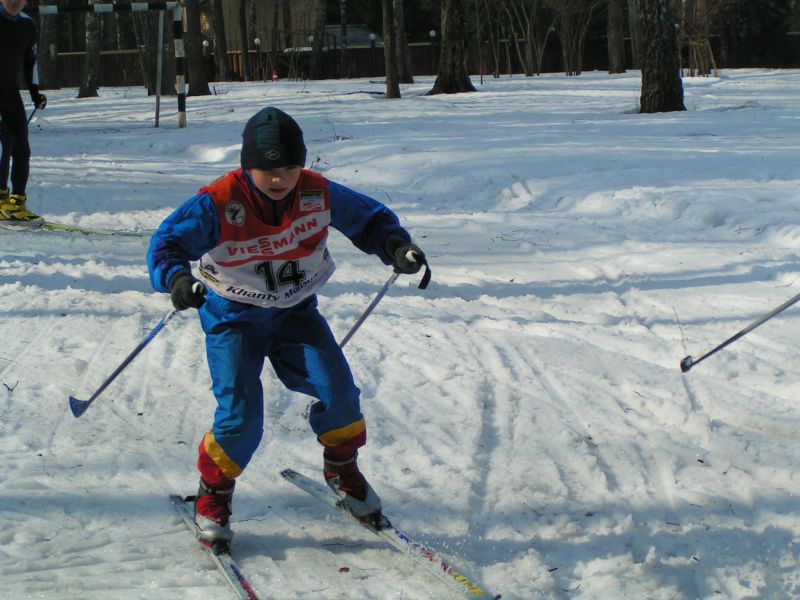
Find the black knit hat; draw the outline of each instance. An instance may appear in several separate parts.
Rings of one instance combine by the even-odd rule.
[[[241,152],[241,164],[242,168],[270,169],[291,166],[297,166],[304,167],[306,160],[306,148],[304,143],[302,130],[293,118],[279,109],[272,107],[266,107],[249,119],[242,133],[243,140]]]

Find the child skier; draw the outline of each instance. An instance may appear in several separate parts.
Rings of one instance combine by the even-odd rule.
[[[242,473],[259,444],[263,433],[263,399],[260,375],[266,357],[285,387],[317,398],[310,411],[310,425],[322,446],[324,479],[357,518],[379,519],[382,503],[357,466],[357,450],[366,443],[366,425],[349,365],[318,308],[315,294],[333,273],[334,264],[326,246],[329,225],[343,233],[362,251],[375,255],[401,273],[416,274],[424,263],[424,255],[398,221],[396,215],[379,202],[303,168],[307,157],[301,128],[288,114],[269,106],[251,117],[243,130],[240,167],[203,188],[164,220],[150,242],[147,259],[153,289],[170,293],[175,309],[197,308],[206,338],[207,357],[217,404],[213,425],[199,444],[200,485],[194,507],[199,539],[208,544],[229,543],[233,536],[229,522],[235,479]],[[198,271],[206,286],[192,276],[189,261],[198,261]]]

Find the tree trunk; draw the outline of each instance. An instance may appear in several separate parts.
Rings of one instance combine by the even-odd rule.
[[[466,23],[466,0],[442,0],[441,23],[441,46],[437,77],[432,89],[428,94],[471,92],[475,90],[469,77],[466,62],[467,32]]]
[[[60,74],[58,62],[58,39],[59,29],[58,16],[39,15],[39,61],[41,85],[41,89],[60,89]],[[55,2],[48,1],[47,4],[55,4]]]
[[[669,5],[669,0],[639,0],[639,12],[637,20],[641,44],[641,86],[640,113],[646,113],[680,111],[684,110],[682,81],[680,75],[680,63],[674,14]]]
[[[85,15],[86,33],[85,37],[86,41],[86,49],[80,88],[79,86],[78,98],[94,97],[98,97],[97,84],[97,79],[99,60],[99,36],[98,17],[96,13],[88,11]],[[90,0],[90,6],[95,3]]]
[[[248,44],[253,43],[255,51],[255,55],[251,59],[251,66],[252,70],[251,77],[254,81],[264,80],[264,75],[262,71],[263,67],[261,59],[261,45],[263,41],[258,31],[257,24],[256,0],[250,0],[248,7],[248,27],[249,37]],[[254,41],[258,39],[258,44]]]
[[[115,24],[116,36],[114,42],[116,50],[123,50],[137,47],[134,33],[133,14],[129,9],[122,11],[114,11],[113,18]],[[132,79],[136,79],[133,73],[128,73],[127,69],[123,68],[123,79],[126,87]],[[131,0],[116,0],[115,4],[120,7],[122,6],[131,7]]]
[[[348,42],[347,29],[348,24],[347,15],[346,0],[340,0],[340,77],[344,79],[349,77],[349,69],[347,57]]]
[[[132,14],[134,27],[134,31],[139,49],[139,61],[144,82],[149,95],[153,95],[158,91],[156,82],[158,49],[158,32],[159,14],[156,10],[149,12],[137,12]],[[175,81],[174,32],[172,11],[164,11],[164,40],[162,77],[160,95],[176,95]]]
[[[284,35],[284,47],[289,48],[293,47],[292,32],[292,23],[291,0],[282,0],[282,11]]]
[[[487,16],[489,44],[491,51],[493,63],[492,74],[494,78],[498,78],[500,73],[500,52],[499,43],[500,35],[499,28],[500,16],[494,3],[488,0],[484,0]]]
[[[215,60],[217,77],[219,81],[229,81],[232,79],[231,70],[228,54],[227,38],[226,34],[222,0],[212,0],[214,32],[214,56]]]
[[[624,32],[624,0],[608,0],[607,40],[608,50],[609,74],[620,74],[626,71]]]
[[[394,0],[394,11],[396,50],[398,74],[398,79],[400,83],[412,84],[414,82],[409,63],[409,57],[407,37],[406,33],[404,0]]]
[[[272,73],[277,71],[278,58],[280,51],[279,25],[280,9],[280,5],[276,2],[274,5],[272,16],[272,23],[270,35],[270,47],[268,64],[267,79],[271,78]]]
[[[395,19],[393,7],[393,0],[382,0],[383,32],[384,54],[384,60],[386,76],[386,95],[388,99],[401,98],[398,79],[397,51],[396,46],[396,38],[394,25]]]
[[[238,0],[238,21],[241,44],[242,60],[242,81],[250,81],[251,71],[251,63],[249,53],[249,39],[247,29],[247,0]]]
[[[326,21],[326,0],[315,0],[314,27],[314,37],[312,47],[310,78],[318,80],[324,78],[323,54],[325,25]]]
[[[201,26],[199,4],[199,0],[184,0],[183,4],[186,11],[186,30],[184,37],[186,52],[189,87],[187,96],[195,96],[210,95],[206,65],[204,59],[200,32]]]
[[[639,12],[639,0],[627,0],[628,6],[628,10],[629,26],[631,42],[631,55],[633,68],[640,68],[640,36],[637,23],[637,20]]]
[[[586,38],[592,21],[593,12],[600,6],[600,0],[549,0],[549,4],[555,9],[558,14],[559,28],[565,72],[568,75],[580,75],[582,71],[583,52]]]

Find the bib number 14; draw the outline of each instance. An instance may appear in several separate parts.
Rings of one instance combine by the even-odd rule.
[[[298,261],[288,261],[278,264],[277,269],[274,261],[267,261],[257,264],[254,270],[263,277],[267,291],[273,293],[278,291],[279,287],[283,286],[298,287],[305,279],[305,271],[300,269]]]

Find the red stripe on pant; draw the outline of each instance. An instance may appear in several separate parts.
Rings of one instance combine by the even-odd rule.
[[[230,484],[234,480],[225,476],[220,468],[208,454],[205,447],[205,436],[201,441],[198,450],[198,458],[197,467],[203,479],[210,485],[216,487],[224,487]]]
[[[366,430],[364,430],[356,436],[346,440],[336,445],[329,445],[319,441],[325,448],[325,455],[329,458],[335,460],[346,460],[350,458],[355,454],[356,450],[366,444]]]

